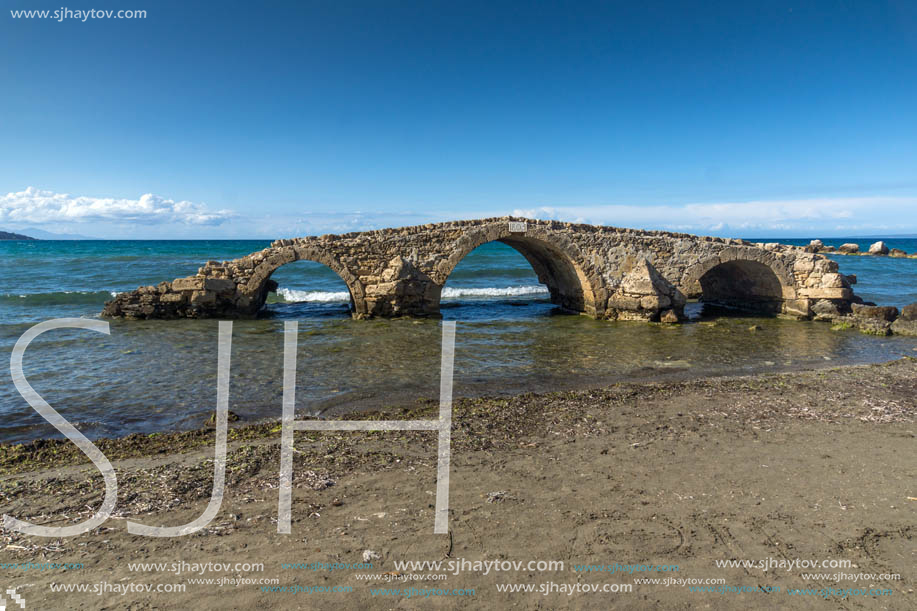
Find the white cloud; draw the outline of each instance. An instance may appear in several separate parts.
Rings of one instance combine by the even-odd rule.
[[[193,225],[218,225],[235,216],[232,212],[226,210],[210,211],[205,205],[184,201],[176,201],[151,194],[146,194],[135,199],[100,198],[57,193],[30,187],[23,191],[0,196],[0,222],[20,223],[87,222],[91,221],[122,222],[139,222],[151,224],[175,223]]]

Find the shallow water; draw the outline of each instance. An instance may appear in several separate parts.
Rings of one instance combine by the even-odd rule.
[[[674,326],[606,322],[560,312],[550,303],[524,258],[502,244],[488,244],[473,252],[457,267],[446,286],[442,317],[457,321],[454,389],[457,396],[569,389],[626,380],[672,379],[708,375],[728,375],[883,361],[917,353],[917,340],[902,337],[876,338],[853,331],[831,331],[828,324],[765,318],[721,317],[693,306],[694,322]],[[411,404],[418,398],[438,398],[440,321],[429,320],[350,320],[345,287],[333,272],[316,263],[300,262],[280,268],[274,277],[282,288],[260,320],[234,321],[230,408],[246,420],[280,417],[283,325],[287,319],[299,322],[297,411],[325,416],[360,409]],[[35,340],[26,355],[25,372],[31,384],[49,403],[91,437],[198,427],[215,406],[217,321],[112,321],[110,337],[88,331],[56,330]],[[193,273],[205,260],[235,257],[265,246],[265,242],[94,242],[45,243],[9,247],[0,272],[0,350],[7,355],[18,337],[33,324],[55,317],[96,315],[109,293]],[[59,435],[18,396],[6,367],[0,368],[0,442],[15,442]],[[892,290],[896,277],[917,273],[917,261],[840,257],[843,272],[860,274],[859,292],[867,298]]]

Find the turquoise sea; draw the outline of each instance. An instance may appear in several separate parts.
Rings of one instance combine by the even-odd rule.
[[[525,259],[508,246],[495,242],[478,248],[459,264],[446,285],[442,310],[444,318],[458,321],[454,387],[456,396],[567,389],[631,380],[673,379],[705,375],[729,375],[882,361],[917,353],[917,341],[905,337],[876,338],[849,331],[838,332],[821,323],[727,316],[717,325],[701,324],[721,315],[691,304],[692,323],[672,327],[598,321],[556,310]],[[246,421],[280,417],[283,320],[299,320],[297,411],[303,414],[330,415],[347,411],[405,404],[438,396],[439,322],[430,320],[350,320],[345,285],[332,271],[319,264],[301,261],[281,268],[273,275],[280,287],[260,319],[234,322],[230,408]],[[111,321],[109,336],[83,331],[54,331],[35,340],[25,357],[25,372],[31,384],[50,404],[91,438],[198,427],[215,404],[217,321],[175,321]],[[16,339],[32,325],[52,318],[97,316],[104,302],[117,292],[192,274],[208,259],[233,259],[268,246],[267,241],[0,241],[0,354],[9,355]],[[858,275],[857,293],[868,301],[900,306],[917,301],[917,259],[835,256],[844,273]],[[13,386],[5,357],[0,368],[0,443],[60,435],[25,403]],[[887,245],[917,253],[917,240],[890,238]],[[873,240],[825,240],[829,244],[857,241],[864,250]],[[808,240],[774,240],[763,240],[806,245]],[[751,335],[749,325],[760,324],[764,330]]]

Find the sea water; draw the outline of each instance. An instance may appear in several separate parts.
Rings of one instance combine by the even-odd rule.
[[[457,397],[582,388],[624,381],[661,380],[713,375],[737,375],[881,361],[917,354],[917,340],[901,337],[878,338],[851,331],[834,331],[825,323],[728,316],[691,305],[692,323],[670,326],[595,320],[556,309],[525,258],[506,245],[490,242],[473,251],[455,268],[444,289],[441,309],[444,319],[457,321],[454,389]],[[297,411],[302,415],[330,416],[356,410],[413,405],[417,400],[438,398],[439,322],[434,320],[351,320],[348,311],[349,297],[344,283],[326,266],[304,261],[281,267],[272,277],[280,284],[259,319],[234,321],[230,408],[246,422],[279,417],[281,411],[283,320],[299,320]],[[90,437],[197,428],[215,407],[217,320],[112,321],[110,336],[79,330],[55,330],[36,339],[25,354],[24,371],[30,383],[49,403]],[[194,274],[205,261],[235,258],[269,246],[267,241],[0,241],[0,354],[9,355],[16,340],[32,325],[52,318],[97,316],[104,302],[118,292]],[[917,259],[834,256],[843,272],[858,276],[857,295],[884,305],[903,305],[917,301]],[[0,444],[60,435],[17,394],[5,358],[0,367]],[[888,246],[917,252],[917,240],[888,240]],[[850,240],[824,240],[835,246]],[[858,240],[865,251],[870,241]],[[805,241],[771,240],[801,244]]]

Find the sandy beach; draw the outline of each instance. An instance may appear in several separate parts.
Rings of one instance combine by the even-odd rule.
[[[917,489],[915,358],[888,363],[781,374],[648,384],[624,384],[577,392],[459,400],[454,411],[449,535],[433,535],[433,507],[436,482],[435,432],[296,433],[292,535],[277,534],[279,423],[237,424],[230,430],[226,494],[218,515],[202,532],[178,538],[149,538],[127,534],[125,518],[153,525],[183,525],[202,513],[212,487],[213,431],[205,430],[98,441],[98,445],[115,464],[120,488],[115,517],[86,535],[64,539],[31,538],[2,530],[0,560],[5,587],[15,587],[31,608],[108,609],[363,609],[456,608],[589,609],[900,609],[915,608],[915,517]],[[99,506],[104,488],[100,474],[70,442],[42,441],[0,448],[0,485],[4,513],[54,527],[83,521]],[[423,403],[397,410],[398,419],[429,418],[439,406]],[[353,418],[393,418],[392,411]],[[438,568],[401,562],[443,562]],[[722,566],[723,561],[747,562],[747,566]],[[86,591],[60,592],[61,584]]]

